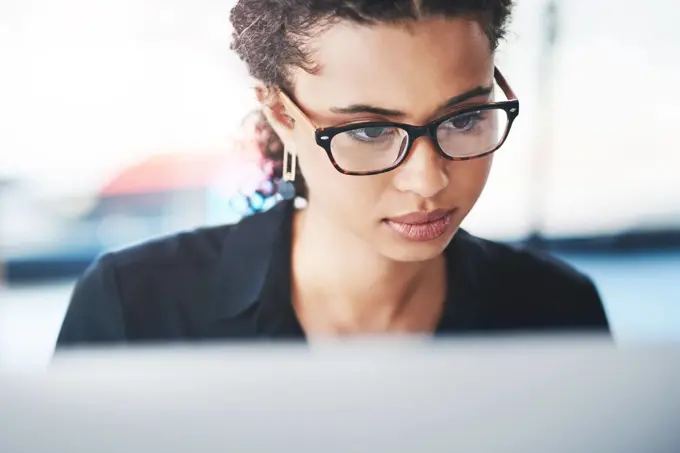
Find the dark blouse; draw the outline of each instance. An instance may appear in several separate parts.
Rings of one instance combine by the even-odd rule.
[[[58,346],[94,343],[182,341],[232,339],[304,339],[304,334],[294,312],[291,300],[291,232],[294,207],[292,202],[282,202],[270,210],[247,217],[237,224],[201,229],[156,240],[103,256],[87,270],[76,286],[58,340]],[[591,280],[568,265],[551,257],[478,238],[460,229],[445,251],[449,276],[449,293],[437,331],[437,335],[553,331],[608,331],[607,318],[596,289]]]

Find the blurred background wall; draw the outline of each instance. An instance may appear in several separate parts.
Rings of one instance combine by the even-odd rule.
[[[235,221],[247,211],[242,193],[250,193],[262,179],[254,157],[243,144],[244,119],[255,105],[246,71],[229,49],[231,32],[228,17],[233,0],[62,0],[0,0],[0,368],[47,363],[75,279],[99,253],[145,239],[203,225]],[[622,340],[680,339],[680,208],[680,89],[680,43],[674,31],[680,21],[680,5],[670,0],[652,0],[645,2],[598,0],[519,0],[508,38],[498,53],[498,63],[521,100],[522,112],[507,144],[498,152],[488,188],[464,226],[474,233],[501,241],[524,242],[562,256],[594,277],[603,295],[617,337]]]

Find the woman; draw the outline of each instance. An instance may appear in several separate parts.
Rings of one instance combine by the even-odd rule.
[[[305,338],[327,335],[390,333],[443,334],[546,330],[607,330],[607,320],[596,289],[588,278],[556,260],[471,236],[458,228],[483,192],[494,154],[503,144],[519,111],[519,102],[494,62],[494,53],[510,14],[512,1],[434,0],[240,0],[232,11],[234,47],[257,81],[257,94],[266,123],[263,153],[273,162],[281,193],[290,199],[295,191],[309,203],[301,210],[289,199],[233,225],[180,234],[103,256],[78,283],[62,328],[58,344],[206,339]]]

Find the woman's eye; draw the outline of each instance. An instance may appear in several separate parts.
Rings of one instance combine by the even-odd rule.
[[[482,112],[471,112],[465,114],[454,116],[441,125],[443,126],[457,131],[468,131],[473,129],[482,118]]]
[[[383,127],[364,127],[366,128],[355,129],[349,132],[354,139],[365,141],[370,141],[378,139],[387,137],[393,134],[395,128]]]

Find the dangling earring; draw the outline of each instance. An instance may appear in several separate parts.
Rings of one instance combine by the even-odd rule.
[[[284,148],[283,157],[283,166],[282,179],[278,182],[277,192],[280,197],[285,200],[290,200],[296,198],[296,189],[294,183],[296,175],[296,153]]]

